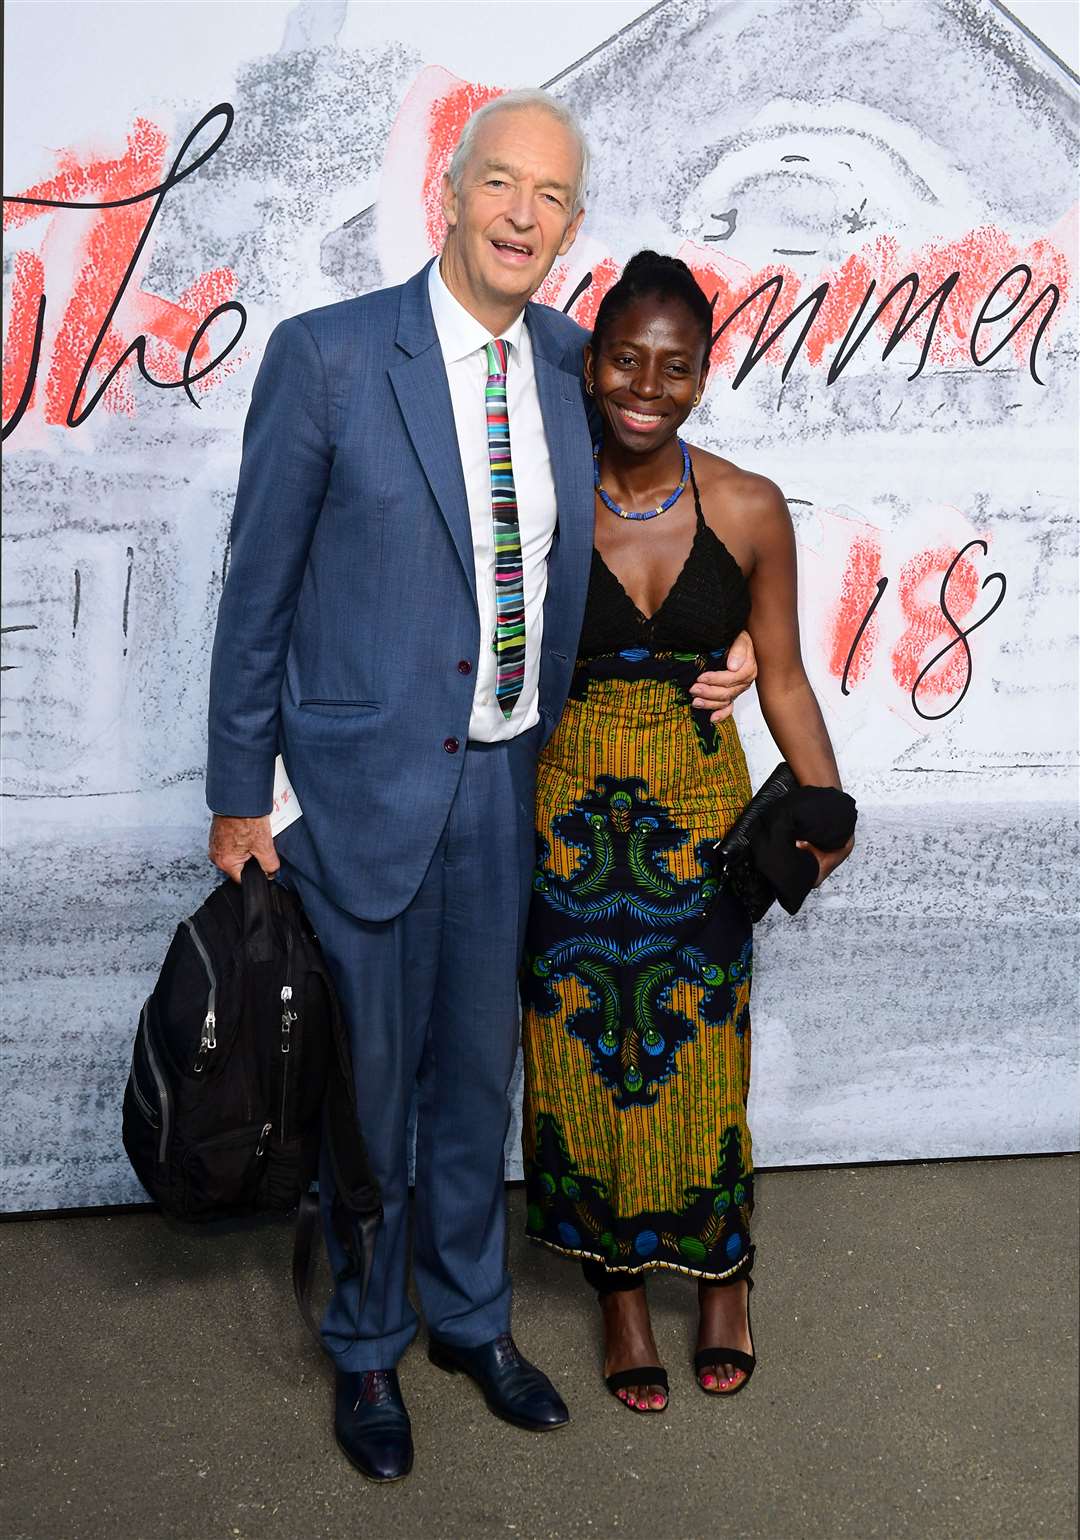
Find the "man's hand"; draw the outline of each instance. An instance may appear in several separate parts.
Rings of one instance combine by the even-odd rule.
[[[236,882],[240,881],[242,868],[248,858],[254,857],[269,878],[279,870],[280,865],[270,830],[270,819],[268,815],[256,818],[245,818],[214,815],[209,835],[209,858],[223,873]]]
[[[733,700],[753,683],[757,675],[756,657],[750,635],[742,630],[728,649],[726,669],[702,673],[691,687],[691,699],[696,708],[710,711],[710,722],[717,723],[731,716]]]

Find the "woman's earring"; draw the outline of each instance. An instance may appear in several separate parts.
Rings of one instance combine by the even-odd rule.
[[[701,399],[701,392],[699,391],[694,396],[692,405],[695,407],[698,405]]]
[[[586,388],[587,392],[590,396],[594,396],[594,384],[590,381],[586,381]]]

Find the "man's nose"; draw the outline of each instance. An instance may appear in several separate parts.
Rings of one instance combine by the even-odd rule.
[[[507,211],[508,218],[518,231],[528,230],[535,222],[534,195],[532,189],[520,183],[515,189]]]

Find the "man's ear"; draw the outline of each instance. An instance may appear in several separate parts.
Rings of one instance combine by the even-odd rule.
[[[458,221],[458,197],[448,173],[443,174],[441,186],[441,203],[444,216],[449,227],[454,229]]]
[[[585,209],[580,209],[570,222],[564,235],[562,243],[559,248],[557,255],[561,256],[566,254],[573,245],[585,214]]]

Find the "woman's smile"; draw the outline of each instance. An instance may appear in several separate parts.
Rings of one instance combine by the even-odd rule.
[[[668,413],[652,410],[646,411],[639,408],[633,408],[619,402],[612,402],[611,404],[631,430],[641,432],[651,432],[666,420]]]

